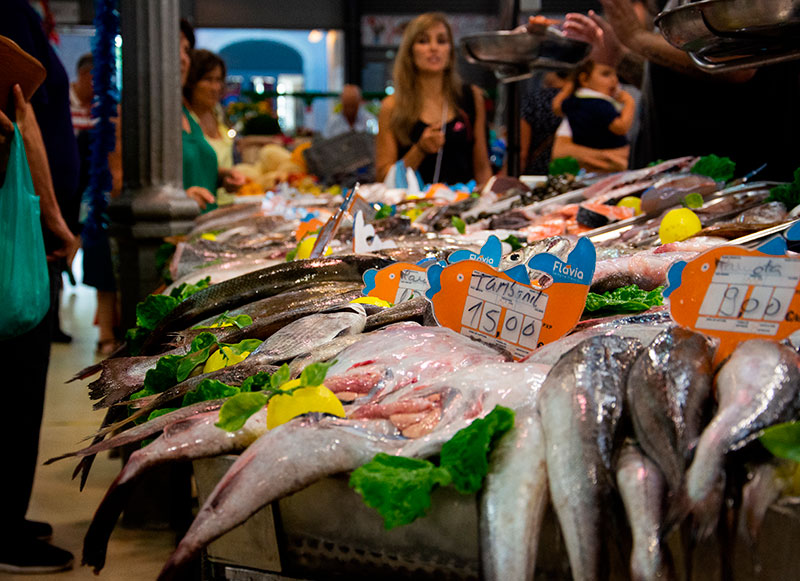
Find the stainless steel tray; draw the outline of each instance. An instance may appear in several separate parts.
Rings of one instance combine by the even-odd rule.
[[[711,72],[727,71],[780,62],[800,58],[800,0],[702,0],[665,11],[657,16],[655,22],[668,42],[680,49],[688,52],[693,61],[702,69]]]
[[[460,47],[469,62],[492,68],[500,80],[507,82],[518,80],[531,76],[535,68],[565,69],[571,67],[581,62],[588,56],[591,49],[590,44],[567,38],[557,27],[549,26],[537,32],[497,31],[464,36],[460,42]]]

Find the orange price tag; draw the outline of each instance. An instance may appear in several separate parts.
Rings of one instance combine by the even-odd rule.
[[[691,261],[675,263],[668,272],[668,287],[663,294],[669,297],[671,317],[679,324],[717,338],[720,342],[715,361],[720,364],[740,342],[755,338],[769,338],[780,341],[800,328],[800,259],[785,256],[786,246],[784,240],[777,238],[755,251],[738,247],[724,246],[707,251]]]
[[[583,312],[595,265],[595,249],[588,239],[582,238],[565,263],[553,255],[541,254],[533,257],[528,263],[529,268],[549,274],[553,282],[547,287],[522,282],[480,260],[462,260],[444,267],[438,264],[431,266],[428,271],[430,289],[426,295],[432,302],[435,316],[439,324],[480,341],[504,347],[519,361],[536,348],[560,338],[574,327]]]
[[[307,235],[314,232],[323,226],[323,222],[315,218],[313,218],[306,222],[301,222],[295,234],[295,238],[298,243],[301,240]]]
[[[409,263],[396,263],[379,270],[371,269],[365,272],[363,276],[365,287],[362,292],[364,295],[379,298],[393,304],[397,304],[418,296],[423,296],[428,289],[427,267]]]

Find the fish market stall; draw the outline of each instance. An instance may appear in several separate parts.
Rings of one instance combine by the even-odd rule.
[[[672,159],[645,169],[604,176],[551,177],[531,189],[519,180],[495,178],[481,193],[438,185],[412,193],[378,184],[318,194],[285,188],[205,214],[176,246],[165,290],[140,303],[126,351],[78,373],[105,417],[90,446],[63,456],[78,458],[85,477],[95,453],[152,440],[134,451],[100,507],[85,536],[83,562],[102,574],[106,545],[135,480],[153,466],[174,461],[192,462],[200,507],[159,579],[175,579],[201,560],[204,579],[298,579],[371,578],[522,579],[669,578],[748,579],[790,578],[800,565],[788,544],[797,536],[800,485],[796,460],[800,411],[800,356],[791,338],[800,325],[800,267],[792,249],[800,237],[794,210],[800,202],[800,183],[737,182],[732,161],[713,157]]]

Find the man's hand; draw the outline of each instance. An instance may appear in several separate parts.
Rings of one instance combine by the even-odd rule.
[[[53,230],[63,244],[60,247],[47,256],[48,261],[63,259],[66,261],[67,268],[71,268],[72,263],[77,251],[81,245],[81,239],[66,229]]]
[[[200,186],[193,186],[185,190],[187,195],[187,196],[197,202],[201,210],[204,210],[209,203],[215,202],[215,197],[209,190]]]
[[[617,68],[627,50],[620,41],[611,25],[603,17],[590,10],[588,16],[577,13],[571,13],[567,14],[563,27],[564,32],[567,37],[589,43],[592,47],[591,57],[594,61]]]
[[[611,26],[619,41],[624,45],[635,52],[639,52],[641,47],[639,46],[643,36],[649,34],[643,23],[639,19],[630,0],[600,0],[604,10],[605,18]]]

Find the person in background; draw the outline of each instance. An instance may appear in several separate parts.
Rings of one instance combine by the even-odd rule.
[[[587,59],[574,70],[571,78],[552,101],[555,114],[565,116],[569,124],[572,141],[577,145],[597,150],[617,150],[623,167],[614,169],[626,169],[629,145],[626,135],[633,123],[635,114],[635,101],[629,93],[620,89],[617,74],[613,67]]]
[[[431,183],[434,179],[438,162],[440,171],[438,181],[451,184],[475,179],[479,185],[485,183],[492,176],[486,141],[486,118],[483,95],[477,87],[462,83],[455,69],[455,55],[451,27],[442,13],[425,13],[415,18],[407,25],[395,60],[393,73],[395,93],[384,98],[379,115],[379,130],[376,143],[376,162],[378,178],[382,180],[397,161],[402,160],[407,168],[418,170],[424,181]]]
[[[216,152],[206,139],[199,124],[192,115],[184,98],[182,119],[183,183],[187,196],[195,201],[204,213],[217,207],[215,192],[220,185],[230,192],[234,192],[245,183],[245,177],[231,169],[222,169],[218,167]],[[191,56],[194,44],[194,33],[190,24],[182,18],[179,43],[180,53],[181,86],[185,88],[191,65]]]
[[[81,56],[78,61],[76,68],[77,79],[70,86],[69,96],[70,98],[70,110],[74,132],[76,136],[82,131],[91,129],[94,124],[91,113],[93,98],[94,97],[92,79],[93,58],[91,52]]]
[[[523,97],[521,109],[520,140],[520,165],[524,174],[533,175],[547,175],[551,158],[551,153],[556,131],[563,120],[553,112],[552,101],[566,83],[566,73],[561,71],[549,71],[536,75],[531,81],[530,88]]]
[[[641,128],[631,151],[632,167],[642,167],[653,161],[689,155],[713,154],[730,157],[737,165],[737,174],[746,174],[766,162],[768,167],[758,175],[764,179],[789,180],[800,162],[795,149],[786,145],[794,142],[800,128],[800,61],[792,61],[754,68],[708,74],[697,67],[686,52],[674,47],[637,12],[637,3],[626,0],[599,0],[604,10],[604,17],[590,11],[588,16],[568,14],[564,26],[565,35],[592,43],[598,60],[606,53],[606,64],[616,67],[616,61],[629,52],[646,59],[641,108]],[[680,5],[674,0],[649,0],[645,3],[651,15]]]
[[[377,133],[377,119],[362,106],[362,95],[361,90],[357,85],[348,84],[343,87],[341,97],[341,111],[332,115],[329,119],[323,131],[323,137],[327,139],[344,133],[353,132],[368,133],[373,134]]]
[[[220,104],[225,84],[226,69],[224,61],[216,54],[207,50],[194,50],[191,56],[191,65],[182,91],[190,112],[200,126],[207,141],[216,153],[218,168],[229,169],[233,166],[233,138],[229,133],[229,129],[222,119]]]

